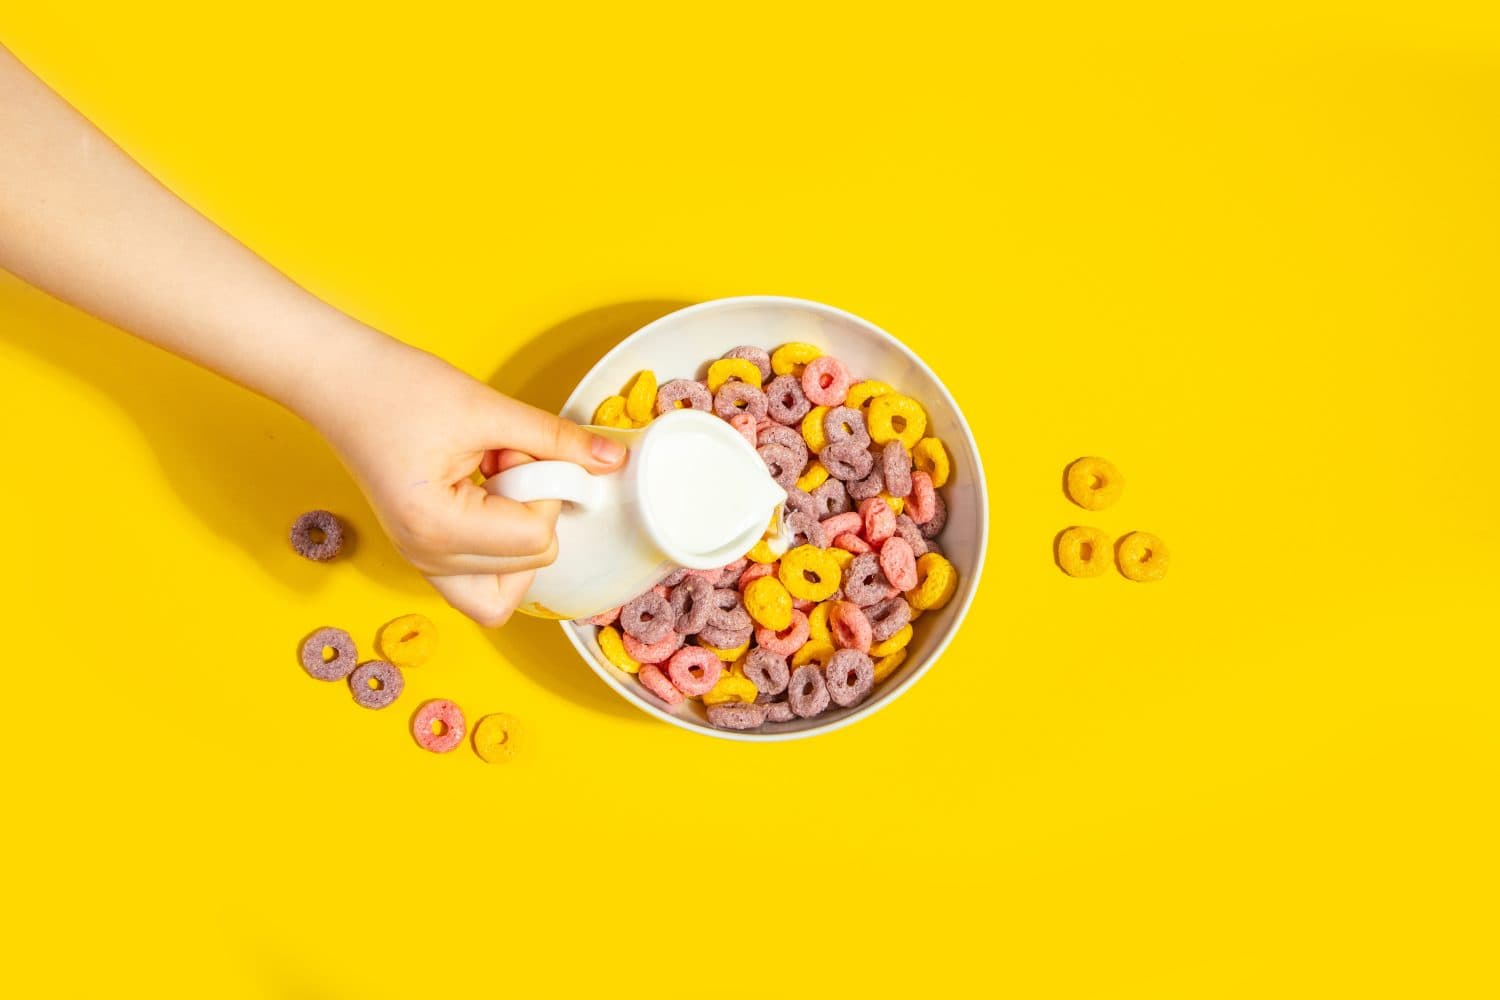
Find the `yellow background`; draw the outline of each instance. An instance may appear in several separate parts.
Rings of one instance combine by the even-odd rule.
[[[867,316],[918,349],[949,384],[979,433],[991,488],[992,536],[981,592],[950,652],[908,696],[852,730],[795,745],[741,746],[690,736],[634,712],[578,663],[551,626],[528,620],[489,635],[451,613],[397,557],[327,448],[288,414],[0,277],[0,426],[5,444],[4,813],[7,978],[44,993],[286,997],[670,993],[1085,996],[1478,996],[1496,991],[1497,559],[1496,362],[1500,52],[1492,27],[1432,3],[1421,14],[1272,12],[989,15],[929,5],[813,13],[804,5],[479,15],[436,2],[400,10],[274,2],[235,11],[197,4],[5,4],[0,39],[186,198],[297,279],[352,313],[533,401],[552,406],[612,339],[680,303],[749,291],[811,296]],[[439,659],[410,673],[406,705],[437,695],[526,720],[526,753],[508,768],[415,749],[402,710],[367,713],[296,667],[295,644],[312,626],[342,624],[366,644],[381,621],[426,612],[443,632]],[[1073,522],[1158,531],[1175,552],[1170,578],[1158,586],[1065,578],[1050,561],[1053,534]],[[325,568],[298,560],[283,540],[290,519],[317,505],[345,513],[361,536],[352,557]],[[1129,483],[1118,507],[1091,517],[1062,499],[1062,467],[1086,452],[1110,456]]]

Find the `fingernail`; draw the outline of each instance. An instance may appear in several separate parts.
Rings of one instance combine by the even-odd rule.
[[[592,435],[591,449],[594,456],[597,460],[609,464],[614,464],[624,458],[625,450],[623,445],[615,441],[600,436]]]

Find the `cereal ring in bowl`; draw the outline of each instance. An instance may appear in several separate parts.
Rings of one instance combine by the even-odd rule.
[[[642,711],[692,732],[733,740],[759,742],[795,739],[842,728],[879,710],[911,688],[939,657],[965,617],[979,582],[987,539],[988,507],[983,472],[975,439],[956,403],[931,368],[902,343],[861,318],[826,305],[792,298],[754,296],[704,302],[662,317],[621,341],[584,376],[563,408],[563,416],[586,424],[600,400],[616,394],[642,370],[654,371],[662,382],[657,409],[704,402],[707,386],[692,380],[724,355],[759,363],[758,347],[773,360],[772,378],[761,383],[768,388],[782,374],[794,377],[776,384],[781,395],[772,419],[801,433],[813,459],[827,444],[821,419],[832,410],[811,405],[800,421],[784,424],[801,408],[790,382],[800,382],[808,363],[823,355],[835,358],[859,378],[848,394],[870,393],[855,401],[861,427],[840,425],[857,439],[867,434],[866,414],[878,396],[893,394],[915,401],[921,409],[881,404],[879,436],[899,430],[909,437],[914,433],[907,412],[926,416],[922,436],[942,442],[949,477],[937,496],[947,520],[938,539],[946,563],[920,562],[923,554],[914,543],[923,602],[932,605],[913,626],[908,643],[876,662],[876,685],[855,703],[843,708],[830,700],[818,709],[818,696],[829,699],[822,670],[811,663],[795,704],[809,715],[767,705],[765,722],[744,730],[713,725],[703,704],[692,698],[666,702],[604,656],[594,639],[598,628],[585,622],[560,624],[577,651],[611,688]],[[843,481],[826,478],[801,486],[819,502],[818,520],[852,509]],[[729,382],[723,408],[731,417],[743,409],[758,417],[766,395],[745,383]],[[937,472],[926,445],[891,434],[911,459],[916,471]],[[943,516],[923,508],[926,522],[897,518],[896,533],[912,543]],[[721,723],[743,724],[756,712],[719,712]],[[886,629],[899,622],[901,609],[894,600],[883,610]],[[839,472],[859,472],[865,462],[841,454],[848,462]],[[739,638],[741,633],[715,629],[714,638]],[[928,330],[908,330],[908,340],[916,344]],[[670,687],[663,663],[652,672]],[[877,456],[873,453],[860,481],[870,476]],[[879,561],[872,556],[876,579],[880,579]],[[808,438],[809,421],[819,424]],[[785,345],[800,345],[776,355]]]

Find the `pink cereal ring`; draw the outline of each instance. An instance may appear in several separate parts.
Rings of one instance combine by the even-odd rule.
[[[851,382],[849,371],[842,361],[830,355],[823,355],[806,364],[801,379],[803,392],[807,399],[815,405],[833,407],[842,405],[847,397]]]
[[[655,664],[645,663],[641,667],[636,676],[643,686],[652,694],[669,705],[675,705],[684,701],[684,696],[661,671]]]
[[[913,548],[907,540],[899,536],[893,536],[885,541],[879,551],[878,559],[880,568],[890,583],[899,591],[904,592],[914,589],[919,584]]]
[[[758,647],[780,656],[789,656],[805,645],[810,636],[810,626],[805,612],[794,609],[791,618],[791,624],[785,629],[778,631],[763,627],[756,629],[755,636]]]
[[[445,699],[435,699],[423,703],[412,717],[412,732],[415,740],[422,748],[435,753],[446,753],[455,749],[464,741],[466,725],[462,710],[452,701]],[[439,725],[438,731],[434,732],[434,723]]]
[[[858,555],[872,551],[871,546],[856,534],[850,532],[846,532],[836,537],[831,541],[833,546]]]
[[[590,624],[602,627],[612,625],[618,618],[622,608],[618,606],[593,617],[587,620]]]
[[[936,495],[930,475],[924,471],[914,471],[911,476],[912,481],[910,494],[906,498],[904,510],[918,526],[932,519],[936,512]]]
[[[752,563],[740,574],[737,583],[737,589],[742,593],[748,585],[758,579],[768,576],[774,576],[779,568],[779,561],[766,564]]]
[[[696,646],[684,646],[673,654],[667,663],[667,676],[677,690],[688,696],[700,696],[711,690],[719,680],[723,662],[709,650]]]
[[[861,514],[852,511],[848,511],[823,519],[820,524],[828,538],[836,538],[840,535],[848,533],[859,534],[864,530],[864,520]]]
[[[731,425],[753,448],[757,447],[757,439],[759,430],[755,418],[747,413],[739,413],[728,420]]]
[[[660,663],[667,660],[675,651],[683,646],[684,637],[674,631],[670,631],[661,639],[652,643],[643,643],[628,633],[623,634],[623,643],[628,654],[640,663]]]
[[[834,645],[841,649],[854,649],[867,654],[873,641],[872,626],[863,610],[850,601],[837,601],[831,607],[828,618],[828,622]],[[913,564],[913,576],[916,570]]]
[[[863,520],[864,532],[862,537],[873,546],[878,546],[895,533],[896,527],[895,514],[891,507],[881,497],[875,496],[862,501],[859,508],[859,512]]]

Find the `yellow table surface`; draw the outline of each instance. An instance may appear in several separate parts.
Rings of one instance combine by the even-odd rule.
[[[0,276],[5,562],[5,980],[35,995],[347,996],[765,995],[1264,996],[1494,996],[1500,463],[1495,445],[1500,50],[1493,31],[1437,3],[1405,22],[1379,14],[1066,13],[987,20],[935,6],[811,13],[806,5],[476,15],[434,3],[400,12],[274,1],[236,12],[197,4],[6,5],[0,38],[173,188],[294,277],[347,310],[529,400],[552,407],[612,340],[682,303],[754,291],[814,297],[871,318],[917,349],[953,389],[981,438],[993,526],[980,594],[946,657],[901,701],[855,728],[804,743],[749,747],[690,736],[635,712],[577,661],[553,626],[530,619],[487,633],[451,612],[396,555],[325,444],[287,413]],[[312,626],[341,624],[367,646],[377,625],[406,611],[429,614],[442,632],[439,658],[409,673],[406,708],[434,695],[525,720],[525,752],[508,767],[417,750],[403,708],[372,714],[297,668],[296,643]],[[1161,585],[1065,578],[1050,559],[1053,534],[1073,523],[1159,532],[1175,560]],[[341,511],[359,533],[353,555],[327,567],[298,560],[284,540],[291,518],[313,506]],[[1110,456],[1129,483],[1117,507],[1093,516],[1064,501],[1060,473],[1079,454]]]

